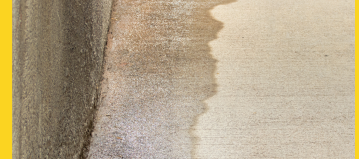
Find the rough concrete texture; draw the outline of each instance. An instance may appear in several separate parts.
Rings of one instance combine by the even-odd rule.
[[[234,159],[243,158],[289,158],[355,159],[355,123],[355,92],[354,88],[355,66],[355,28],[355,9],[354,0],[345,1],[336,0],[239,0],[234,3],[216,7],[211,12],[214,18],[224,23],[224,27],[218,34],[218,38],[210,42],[213,57],[218,60],[215,73],[217,92],[214,96],[205,101],[208,105],[208,111],[199,118],[195,132],[200,140],[196,148],[196,158],[207,159],[230,158]]]
[[[112,0],[87,0],[83,1],[73,0],[13,0],[13,159],[28,158],[34,159],[41,158],[85,158],[93,125],[93,115],[96,108],[98,97],[98,88],[102,73],[103,52],[107,34]]]
[[[228,0],[134,0],[116,0],[114,4],[111,19],[111,24],[105,58],[104,75],[104,80],[102,84],[101,103],[97,117],[89,158],[193,158],[193,150],[196,139],[190,130],[196,123],[197,116],[205,111],[204,100],[215,94],[215,87],[214,74],[216,60],[212,58],[208,42],[215,39],[217,33],[222,27],[221,23],[211,17],[209,11],[216,5],[228,3]]]

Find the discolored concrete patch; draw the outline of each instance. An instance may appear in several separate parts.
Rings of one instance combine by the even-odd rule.
[[[192,126],[196,124],[196,119],[200,114],[205,112],[206,107],[203,101],[215,94],[216,87],[213,75],[216,61],[210,54],[209,42],[217,37],[216,35],[223,25],[211,17],[208,11],[217,5],[231,2],[227,0],[214,1],[202,0],[187,1],[183,0],[157,1],[153,0],[124,0],[114,2],[104,68],[104,79],[102,83],[101,102],[97,116],[89,156],[91,158],[193,158],[194,146],[197,141],[195,136],[192,132]]]

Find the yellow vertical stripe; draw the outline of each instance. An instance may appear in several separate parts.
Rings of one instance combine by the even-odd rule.
[[[3,0],[0,6],[1,23],[0,26],[1,43],[0,41],[1,47],[1,56],[0,60],[1,76],[0,75],[1,83],[1,95],[0,93],[1,101],[1,105],[0,118],[1,124],[0,135],[1,147],[0,158],[5,159],[11,158],[12,154],[12,94],[12,0]]]
[[[355,116],[355,128],[359,127],[358,126],[358,120],[359,122],[358,113],[358,93],[358,58],[358,29],[358,12],[357,8],[358,4],[358,1],[356,0],[355,3],[355,39],[355,75],[356,73],[355,80]],[[358,132],[359,131],[355,130],[355,158],[359,158],[358,149],[357,151],[358,145],[357,147],[358,141]]]

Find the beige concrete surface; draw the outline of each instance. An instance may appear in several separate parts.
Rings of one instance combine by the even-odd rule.
[[[211,12],[214,18],[224,23],[224,28],[218,33],[218,38],[210,42],[211,52],[214,58],[218,60],[215,73],[218,93],[204,102],[208,104],[208,111],[199,117],[198,123],[195,127],[195,133],[200,140],[196,146],[196,158],[206,159],[225,158],[345,158],[354,158],[354,12],[354,0],[347,1],[339,0],[238,0],[237,2],[216,7]]]
[[[198,158],[202,159],[223,158],[354,158],[354,0],[347,1],[325,0],[253,0],[249,1],[209,0],[170,0],[166,1],[146,0],[116,0],[113,7],[107,49],[105,54],[104,77],[101,88],[100,105],[97,115],[88,158]]]

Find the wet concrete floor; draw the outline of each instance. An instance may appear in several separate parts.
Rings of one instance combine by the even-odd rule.
[[[217,5],[230,2],[226,0],[213,1],[197,0],[186,1],[181,0],[157,1],[153,0],[126,0],[114,2],[111,19],[111,25],[108,37],[108,43],[105,55],[104,77],[101,94],[101,105],[98,111],[89,158],[191,158],[194,154],[194,145],[197,141],[195,136],[191,130],[196,123],[196,118],[207,110],[203,101],[214,95],[216,91],[216,86],[214,78],[214,73],[216,60],[212,57],[208,43],[216,38],[216,34],[222,27],[222,23],[213,19],[208,11]]]
[[[104,77],[101,88],[100,105],[97,115],[88,158],[280,158],[354,158],[354,1],[344,1],[328,0],[324,1],[260,0],[249,1],[207,0],[173,0],[165,1],[143,0],[114,1],[107,47],[105,54]]]

